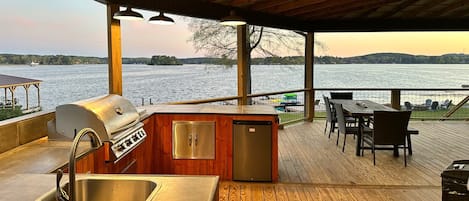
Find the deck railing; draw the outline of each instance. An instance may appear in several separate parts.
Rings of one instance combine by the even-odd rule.
[[[305,113],[304,98],[306,93],[312,91],[314,95],[314,118],[325,118],[325,107],[322,95],[330,97],[330,92],[352,92],[355,100],[369,100],[401,110],[412,110],[412,119],[429,120],[469,120],[469,89],[465,88],[459,89],[448,89],[428,88],[424,89],[406,88],[364,88],[360,89],[350,88],[317,88],[313,89],[301,89],[253,94],[248,95],[252,104],[259,104],[272,105],[279,112],[280,120],[282,124],[303,120],[309,115]],[[173,102],[169,104],[206,104],[229,105],[236,105],[237,101],[242,98],[238,96],[231,96],[229,97],[224,97],[200,100]],[[449,102],[451,104],[444,104]]]

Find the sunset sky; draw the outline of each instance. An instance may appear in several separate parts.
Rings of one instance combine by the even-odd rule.
[[[3,16],[0,20],[0,53],[27,54],[54,54],[107,57],[106,11],[105,6],[93,0],[76,0],[72,1],[56,0],[42,0],[38,1],[24,0],[0,1],[0,11]],[[317,49],[315,55],[324,55],[345,57],[380,52],[394,52],[425,55],[439,55],[449,53],[469,53],[469,32],[382,32],[380,33],[319,33],[316,38],[326,46],[325,50]],[[180,58],[204,56],[203,52],[196,53],[192,45],[188,40],[191,34],[187,27],[187,22],[181,17],[167,14],[176,21],[177,25],[165,26],[154,25],[144,22],[121,22],[123,57],[147,57],[160,54],[175,56]],[[156,13],[138,10],[147,20]]]

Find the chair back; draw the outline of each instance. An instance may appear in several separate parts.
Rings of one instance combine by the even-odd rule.
[[[339,131],[343,133],[346,133],[346,127],[345,116],[343,111],[343,107],[342,104],[336,103],[334,105],[337,120]]]
[[[425,106],[430,107],[432,103],[432,100],[430,99],[426,99],[425,102]]]
[[[432,102],[431,106],[431,110],[437,110],[439,105],[439,102],[437,101],[433,101],[435,102]]]
[[[329,101],[329,98],[323,95],[324,100],[325,104],[326,112],[327,121],[329,122],[333,122],[332,121],[335,116],[332,112],[331,107],[331,105]]]
[[[352,100],[353,98],[353,92],[331,92],[330,95],[331,95],[331,99],[343,99]]]
[[[410,102],[406,101],[405,103],[404,101],[404,104],[406,108],[406,110],[412,110],[412,104]]]
[[[373,133],[375,145],[404,145],[407,133],[407,129],[409,120],[410,119],[411,111],[374,111],[374,116]]]

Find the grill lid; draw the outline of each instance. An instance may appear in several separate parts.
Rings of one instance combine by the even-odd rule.
[[[135,107],[126,99],[121,96],[113,94],[109,94],[68,104],[61,105],[56,107],[56,132],[73,139],[77,131],[83,128],[89,127],[95,130],[103,141],[109,141],[121,131],[125,130],[139,123],[139,115]]]

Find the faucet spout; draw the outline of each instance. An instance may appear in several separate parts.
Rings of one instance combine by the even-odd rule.
[[[73,142],[70,153],[69,164],[69,195],[70,201],[76,201],[76,191],[75,184],[76,164],[75,166],[76,160],[76,153],[79,142],[84,135],[88,135],[90,138],[91,145],[92,149],[96,149],[102,146],[102,141],[99,136],[93,129],[89,128],[84,128],[78,132],[73,141]]]

